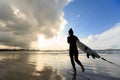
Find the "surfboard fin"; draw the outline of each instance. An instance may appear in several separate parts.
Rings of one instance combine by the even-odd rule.
[[[93,54],[91,55],[93,59],[95,59],[95,55]],[[87,58],[89,58],[90,54],[87,53]]]
[[[90,54],[87,53],[87,58],[89,58]]]
[[[91,55],[93,59],[95,59],[95,55],[93,54]],[[90,54],[87,53],[87,58],[89,58]]]
[[[92,53],[92,58],[95,59],[95,55],[93,54]]]

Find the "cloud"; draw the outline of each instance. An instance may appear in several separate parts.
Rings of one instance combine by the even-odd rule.
[[[81,16],[79,14],[75,17],[79,18]]]
[[[87,39],[83,39],[83,42],[87,44],[89,46],[94,49],[112,49],[110,48],[115,49],[116,49],[120,48],[120,23],[117,24],[108,30],[107,30],[104,32],[100,34],[94,35],[87,36],[89,37]]]
[[[37,41],[38,37],[38,35],[44,35],[45,38],[51,38],[58,35],[58,34],[64,27],[67,22],[64,18],[63,8],[68,4],[69,4],[70,0],[0,0],[0,45],[8,46],[13,47],[25,48],[29,48],[32,42],[33,42]]]

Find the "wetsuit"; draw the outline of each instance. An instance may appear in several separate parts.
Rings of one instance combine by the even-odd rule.
[[[74,71],[76,71],[74,60],[77,62],[75,63],[78,63],[81,67],[82,65],[81,63],[78,59],[78,51],[77,47],[76,42],[78,39],[75,35],[71,35],[67,37],[67,42],[70,44],[69,49],[69,53],[71,61],[71,63],[73,67]]]

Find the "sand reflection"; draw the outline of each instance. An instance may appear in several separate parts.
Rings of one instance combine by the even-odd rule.
[[[27,54],[21,54],[23,55],[20,54],[16,55],[18,54],[13,55],[15,54],[10,54],[6,55],[6,53],[4,56],[4,54],[0,57],[4,57],[2,58],[4,59],[0,60],[0,80],[66,80],[65,77],[64,77],[58,73],[58,70],[53,68],[50,66],[46,66],[45,67],[43,58],[39,56],[38,58],[41,58],[41,60],[43,60],[43,63],[37,62],[39,63],[35,62],[32,58],[33,61],[30,62],[29,60],[30,56],[29,54],[25,55]],[[40,59],[39,59],[36,61],[40,61]],[[36,65],[37,67],[39,69],[36,69]]]
[[[40,71],[36,71],[35,73],[37,74],[38,80],[66,80],[65,77],[61,76],[63,75],[58,74],[58,73],[57,69],[54,69],[50,66],[46,66]],[[39,77],[38,75],[39,73]]]
[[[115,66],[103,61],[98,59],[95,60],[90,58],[91,59],[87,59],[86,56],[87,55],[80,54],[79,58],[84,65],[86,70],[84,74],[83,72],[82,74],[80,66],[76,65],[78,75],[70,75],[72,74],[68,73],[69,69],[73,68],[71,66],[69,55],[67,54],[47,54],[42,53],[38,54],[33,52],[31,53],[23,52],[15,53],[17,52],[12,53],[14,52],[7,54],[6,53],[0,54],[0,80],[85,80],[81,78],[84,78],[81,74],[85,76],[91,80],[120,80],[119,76],[120,76],[119,72],[120,74],[119,68],[118,68]],[[117,54],[118,57],[111,55],[106,55],[108,58],[112,56],[113,57],[118,59],[114,61],[118,61],[119,57]]]

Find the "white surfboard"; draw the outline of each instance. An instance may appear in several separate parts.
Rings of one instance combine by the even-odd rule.
[[[93,57],[94,58],[100,58],[100,56],[94,51],[84,44],[78,40],[77,40],[76,44],[78,48],[85,52],[86,53],[88,58],[89,58],[89,55]]]

